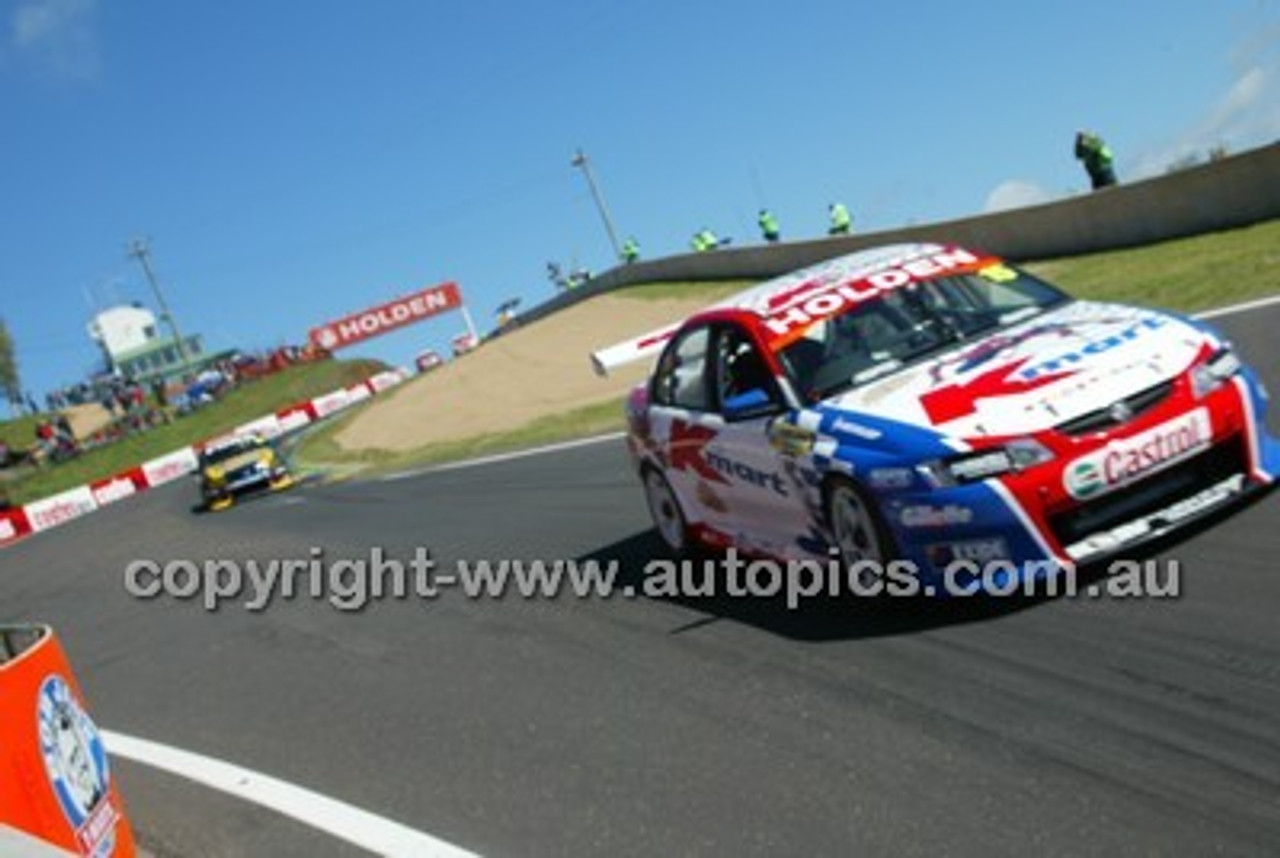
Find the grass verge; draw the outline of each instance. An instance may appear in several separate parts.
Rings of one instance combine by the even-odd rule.
[[[1140,247],[1043,262],[1024,263],[1023,268],[1060,286],[1080,298],[1140,304],[1188,313],[1280,293],[1280,219],[1251,226]],[[660,283],[633,287],[613,294],[629,299],[648,301],[702,296],[709,304],[750,286],[752,281],[733,281]]]
[[[1251,226],[1129,249],[1026,265],[1027,270],[1060,285],[1076,297],[1141,304],[1189,313],[1280,293],[1280,219]]]

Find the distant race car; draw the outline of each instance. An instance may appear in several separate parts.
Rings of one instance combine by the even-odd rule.
[[[478,347],[480,342],[477,336],[469,332],[465,332],[455,336],[451,341],[452,352],[454,357],[460,357],[472,351]]]
[[[440,354],[432,349],[425,349],[419,352],[415,359],[415,364],[416,368],[419,373],[424,373],[443,365],[444,361]]]
[[[759,285],[682,322],[593,354],[597,371],[661,352],[649,381],[632,391],[627,404],[630,447],[658,533],[675,553],[699,543],[780,559],[837,559],[845,565],[906,559],[921,580],[937,583],[955,561],[1000,562],[1018,579],[1106,558],[1180,527],[1273,482],[1280,467],[1280,443],[1264,431],[1265,389],[1221,336],[1202,323],[1168,312],[1073,299],[1055,287],[990,255],[951,246],[916,244],[878,248],[835,259]]]
[[[273,443],[258,435],[239,435],[210,442],[199,453],[200,492],[206,509],[216,511],[230,507],[238,497],[253,492],[282,490],[294,485],[294,477],[288,464]]]

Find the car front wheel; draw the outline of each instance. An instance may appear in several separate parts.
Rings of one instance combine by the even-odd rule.
[[[827,515],[834,545],[838,548],[841,561],[846,569],[861,563],[883,564],[890,556],[890,540],[874,509],[870,506],[863,492],[850,481],[842,479],[834,482],[827,493]]]

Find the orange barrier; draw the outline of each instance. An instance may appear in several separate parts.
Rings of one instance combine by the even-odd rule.
[[[133,858],[136,847],[122,801],[111,775],[108,757],[99,732],[87,713],[83,698],[63,651],[51,629],[41,626],[0,627],[0,826],[7,825],[78,856]]]

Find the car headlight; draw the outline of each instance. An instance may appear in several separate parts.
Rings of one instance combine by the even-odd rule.
[[[1194,397],[1199,399],[1215,391],[1241,370],[1242,364],[1229,346],[1218,350],[1204,362],[1193,367],[1190,374]]]
[[[978,481],[1026,469],[1050,461],[1054,454],[1035,439],[1025,438],[1012,441],[1000,447],[991,448],[927,462],[918,467],[920,472],[934,487],[950,487]]]

